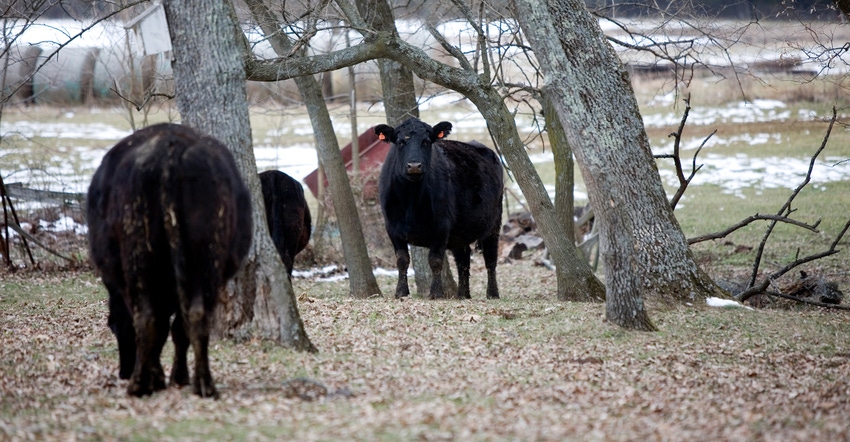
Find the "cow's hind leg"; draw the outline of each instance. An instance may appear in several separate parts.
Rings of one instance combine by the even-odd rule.
[[[189,384],[189,377],[187,363],[187,353],[189,345],[189,341],[184,324],[182,315],[179,311],[173,321],[171,327],[171,331],[172,341],[174,345],[174,359],[169,381],[172,386],[183,386]]]
[[[208,355],[209,331],[209,313],[213,309],[205,307],[205,301],[201,291],[194,291],[187,297],[190,299],[181,299],[181,312],[184,316],[183,319],[187,326],[188,337],[193,349],[195,362],[193,384],[193,392],[202,397],[212,397],[217,398],[218,394],[213,381],[209,364]],[[210,289],[211,296],[216,296],[217,290]]]
[[[470,276],[470,259],[471,251],[469,246],[463,246],[451,250],[456,262],[458,274],[458,289],[457,298],[462,299],[471,299],[469,282]]]
[[[168,336],[168,316],[156,313],[151,304],[149,296],[142,295],[137,297],[139,301],[134,313],[134,323],[136,335],[136,361],[134,371],[128,386],[128,394],[136,396],[144,396],[165,388],[164,373],[159,359],[162,348]]]
[[[395,294],[396,299],[406,297],[410,295],[407,273],[410,262],[410,256],[407,243],[393,241],[393,244],[397,260],[398,278]]]
[[[429,296],[430,299],[439,299],[444,298],[445,295],[443,290],[442,275],[442,270],[444,262],[445,252],[445,248],[431,248],[429,252],[429,264],[432,274],[432,278]]]
[[[487,289],[487,299],[497,299],[500,297],[496,277],[496,268],[498,257],[498,252],[499,236],[497,232],[480,241],[482,252],[484,258],[488,276]]]
[[[119,379],[129,379],[134,371],[136,356],[136,337],[133,323],[133,319],[127,308],[126,303],[121,293],[114,284],[108,282],[104,278],[104,282],[109,292],[109,308],[108,325],[115,336],[118,345],[119,355]]]

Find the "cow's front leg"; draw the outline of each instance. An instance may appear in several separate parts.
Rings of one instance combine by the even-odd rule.
[[[399,246],[394,244],[397,261],[398,277],[397,285],[395,295],[396,298],[402,298],[410,295],[407,273],[410,262],[410,257],[407,244],[403,244],[403,246]]]

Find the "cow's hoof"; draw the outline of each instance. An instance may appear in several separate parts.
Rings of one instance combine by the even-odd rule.
[[[188,371],[184,366],[183,369],[175,368],[172,371],[170,378],[170,385],[179,387],[184,386],[189,384],[189,378]]]
[[[195,383],[194,388],[194,394],[195,394],[201,397],[208,398],[218,399],[219,395],[214,385],[211,383],[207,384],[202,382],[200,383]]]
[[[131,380],[127,388],[128,395],[139,397],[150,396],[153,392],[149,385],[143,385],[135,380]]]

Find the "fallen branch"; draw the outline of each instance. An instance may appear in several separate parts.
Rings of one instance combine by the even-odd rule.
[[[74,259],[63,255],[37,240],[36,238],[27,232],[17,224],[14,222],[10,222],[6,225],[12,228],[16,232],[24,238],[28,240],[42,248],[48,252],[58,257],[73,263]],[[35,263],[30,251],[30,256],[32,260],[33,266]]]
[[[751,286],[746,290],[742,292],[735,297],[737,300],[742,302],[757,294],[766,293],[767,288],[772,281],[782,276],[800,265],[835,254],[840,252],[836,248],[840,240],[850,228],[850,219],[848,219],[843,228],[833,241],[828,250],[810,255],[795,260],[778,271],[773,273],[763,280],[760,284]]]
[[[828,308],[844,310],[850,310],[850,306],[841,305],[837,304],[831,304],[814,301],[780,293],[779,292],[765,291],[764,293],[770,296],[796,301],[802,303],[813,305],[821,307]]]
[[[833,106],[833,115],[821,145],[811,157],[809,167],[806,176],[803,181],[792,193],[777,213],[778,216],[787,216],[792,212],[791,205],[793,201],[806,185],[810,182],[813,169],[817,158],[825,148],[831,132],[837,118],[837,111]],[[751,289],[755,286],[759,268],[766,243],[778,221],[772,221],[766,230],[764,235],[758,247],[750,279],[748,285]],[[846,226],[839,237],[842,236],[847,227]],[[830,250],[835,249],[832,246]]]
[[[9,226],[13,228],[18,227],[19,221],[16,211],[8,194],[6,185],[3,181],[2,176],[0,176],[0,202],[2,202],[4,216],[5,234],[3,248],[5,252],[5,260],[8,266],[12,265],[11,257],[10,255],[11,247],[9,239],[10,237],[8,230]],[[32,265],[35,265],[35,261],[30,248],[26,240],[26,236],[22,236],[22,243],[30,259]],[[12,216],[12,220],[9,219],[9,212]],[[9,210],[7,212],[7,205]]]

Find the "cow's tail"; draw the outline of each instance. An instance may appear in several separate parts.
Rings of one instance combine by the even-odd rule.
[[[187,286],[186,263],[182,235],[180,210],[177,199],[183,196],[180,191],[181,187],[177,177],[183,151],[177,139],[171,139],[168,147],[166,165],[163,169],[159,191],[160,200],[163,216],[164,228],[169,245],[171,260],[177,287],[178,299],[182,300],[187,299],[185,291]]]

